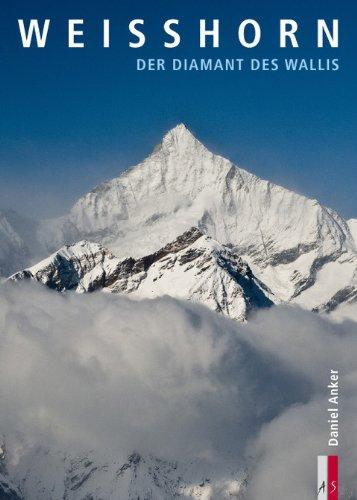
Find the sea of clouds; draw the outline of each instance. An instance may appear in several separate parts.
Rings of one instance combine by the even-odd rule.
[[[297,308],[281,306],[258,312],[245,325],[230,321],[201,306],[168,298],[138,301],[102,293],[82,295],[57,293],[36,285],[25,283],[3,286],[0,291],[0,432],[6,443],[9,469],[13,477],[20,478],[22,461],[38,446],[71,454],[93,450],[103,459],[125,460],[134,451],[184,463],[193,459],[205,460],[225,480],[225,464],[234,462],[248,473],[248,485],[243,499],[251,500],[288,498],[292,500],[315,498],[316,480],[316,455],[339,453],[343,462],[341,466],[342,498],[357,499],[357,323],[350,320],[333,321]],[[340,447],[328,449],[329,427],[327,421],[328,387],[331,368],[340,370],[341,398]],[[211,499],[225,498],[225,494],[212,491]],[[52,481],[43,467],[43,482]]]

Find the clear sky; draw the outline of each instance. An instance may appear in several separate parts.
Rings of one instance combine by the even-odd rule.
[[[118,0],[49,2],[42,0],[11,1],[2,4],[0,22],[0,207],[11,207],[35,216],[50,216],[65,213],[76,198],[98,183],[116,176],[125,168],[142,160],[170,127],[182,121],[212,150],[225,156],[256,174],[318,199],[348,217],[357,217],[357,124],[356,101],[357,64],[357,7],[353,1],[318,0],[312,1],[293,0],[277,1],[150,0],[140,1]],[[341,70],[337,72],[222,72],[210,73],[136,72],[135,65],[136,57],[233,57],[256,58],[289,57],[340,58]],[[46,49],[25,49],[21,47],[17,24],[17,18],[52,19]],[[340,49],[316,49],[316,18],[340,19]],[[200,18],[221,19],[221,47],[217,49],[198,49],[198,23]],[[243,49],[236,40],[236,27],[244,18],[255,18],[262,26],[262,40],[258,49]],[[300,49],[279,49],[279,18],[295,18],[300,26]],[[68,49],[66,28],[68,18],[83,18],[85,22],[85,49]],[[128,49],[128,20],[139,17],[145,19],[147,38],[145,49]],[[163,40],[162,22],[168,18],[180,18],[181,46],[171,50],[162,48]],[[111,18],[111,48],[101,48],[101,25],[104,18]]]

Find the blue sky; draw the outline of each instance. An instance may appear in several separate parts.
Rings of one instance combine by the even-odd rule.
[[[8,206],[37,217],[63,214],[77,198],[99,182],[117,176],[121,170],[143,159],[169,128],[182,121],[210,148],[260,176],[316,198],[348,217],[357,216],[357,135],[356,84],[357,80],[356,33],[357,7],[350,1],[252,1],[143,1],[131,2],[127,0],[92,2],[81,0],[75,2],[15,1],[2,6],[0,22],[0,51],[1,69],[0,94],[0,206]],[[301,57],[340,58],[341,70],[337,72],[289,73],[285,72],[145,73],[135,71],[136,57],[242,57],[246,58]],[[46,49],[23,49],[20,44],[16,18],[51,18],[51,25]],[[315,26],[317,18],[340,19],[340,49],[316,49]],[[262,40],[258,49],[243,49],[235,40],[236,27],[244,18],[255,18],[262,26]],[[198,22],[200,18],[221,20],[221,45],[219,49],[198,49]],[[279,49],[279,18],[295,18],[300,24],[300,49]],[[163,50],[162,21],[168,18],[179,18],[182,43],[178,49]],[[85,22],[85,49],[68,49],[66,31],[68,18],[83,18]],[[145,18],[147,43],[141,50],[128,49],[128,21],[135,17]],[[111,18],[111,49],[100,47],[102,18]]]

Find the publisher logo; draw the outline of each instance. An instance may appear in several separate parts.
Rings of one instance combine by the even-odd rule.
[[[327,455],[318,456],[317,467],[317,500],[338,500],[338,456],[334,455],[325,456]]]

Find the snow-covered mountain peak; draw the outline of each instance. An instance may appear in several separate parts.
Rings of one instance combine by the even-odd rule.
[[[89,500],[109,499],[132,500],[173,500],[178,498],[196,500],[221,499],[243,499],[247,484],[247,474],[232,460],[227,462],[224,480],[217,465],[202,459],[196,459],[177,461],[169,461],[149,455],[144,455],[134,452],[125,459],[111,457],[108,461],[91,451],[73,456],[57,450],[38,447],[31,453],[24,454],[16,467],[11,471],[16,483],[21,485],[22,494],[18,495],[8,476],[2,477],[0,472],[0,480],[4,479],[4,496],[1,496],[2,491],[0,482],[0,500],[57,500],[61,499],[72,500],[84,499]]]
[[[250,310],[257,307],[267,307],[272,305],[273,294],[255,278],[249,267],[237,253],[229,247],[221,244],[203,233],[197,227],[193,227],[156,252],[137,259],[131,257],[121,260],[100,245],[85,241],[69,246],[65,246],[36,265],[17,273],[10,278],[11,282],[26,279],[32,279],[58,291],[75,290],[80,293],[101,290],[112,293],[129,294],[137,298],[152,298],[168,295],[201,303],[236,320],[245,320]]]
[[[166,133],[163,138],[163,142],[171,138],[176,138],[178,141],[182,139],[195,139],[194,135],[192,133],[185,123],[178,123],[178,124],[166,132]]]
[[[169,147],[175,146],[176,148],[180,148],[195,145],[199,142],[185,124],[181,123],[176,126],[168,131],[164,136],[161,143],[163,147]]]
[[[248,264],[254,275],[272,291],[283,303],[292,301],[310,309],[315,309],[330,303],[338,303],[342,298],[355,293],[357,253],[353,236],[355,224],[347,222],[334,211],[323,206],[318,202],[262,179],[242,169],[226,159],[209,151],[182,123],[168,132],[150,155],[139,164],[125,171],[118,177],[95,188],[78,200],[66,216],[41,222],[37,235],[44,249],[41,255],[47,255],[65,244],[70,244],[83,239],[101,244],[112,251],[121,260],[128,258],[139,259],[153,254],[193,227],[199,228],[202,233],[223,245],[228,245]],[[0,220],[0,239],[3,232],[5,241],[16,241],[5,222],[2,229]],[[4,259],[13,252],[9,244]]]
[[[207,149],[193,134],[187,127],[185,124],[181,123],[168,131],[163,137],[161,141],[154,149],[152,154],[139,165],[147,166],[149,160],[159,161],[163,159],[166,160],[165,163],[164,168],[169,168],[173,166],[173,164],[170,158],[171,156],[173,161],[178,159],[184,171],[188,165],[193,164],[192,160],[197,161],[198,156],[210,156],[212,155]],[[206,167],[210,168],[212,165],[206,163]]]
[[[94,290],[100,286],[105,276],[113,271],[119,260],[108,250],[104,248],[99,243],[91,243],[85,240],[83,240],[75,244],[62,246],[59,250],[37,264],[29,268],[19,272],[10,277],[10,280],[15,281],[26,279],[32,279],[46,285],[50,288],[62,291],[74,289],[80,292]]]

